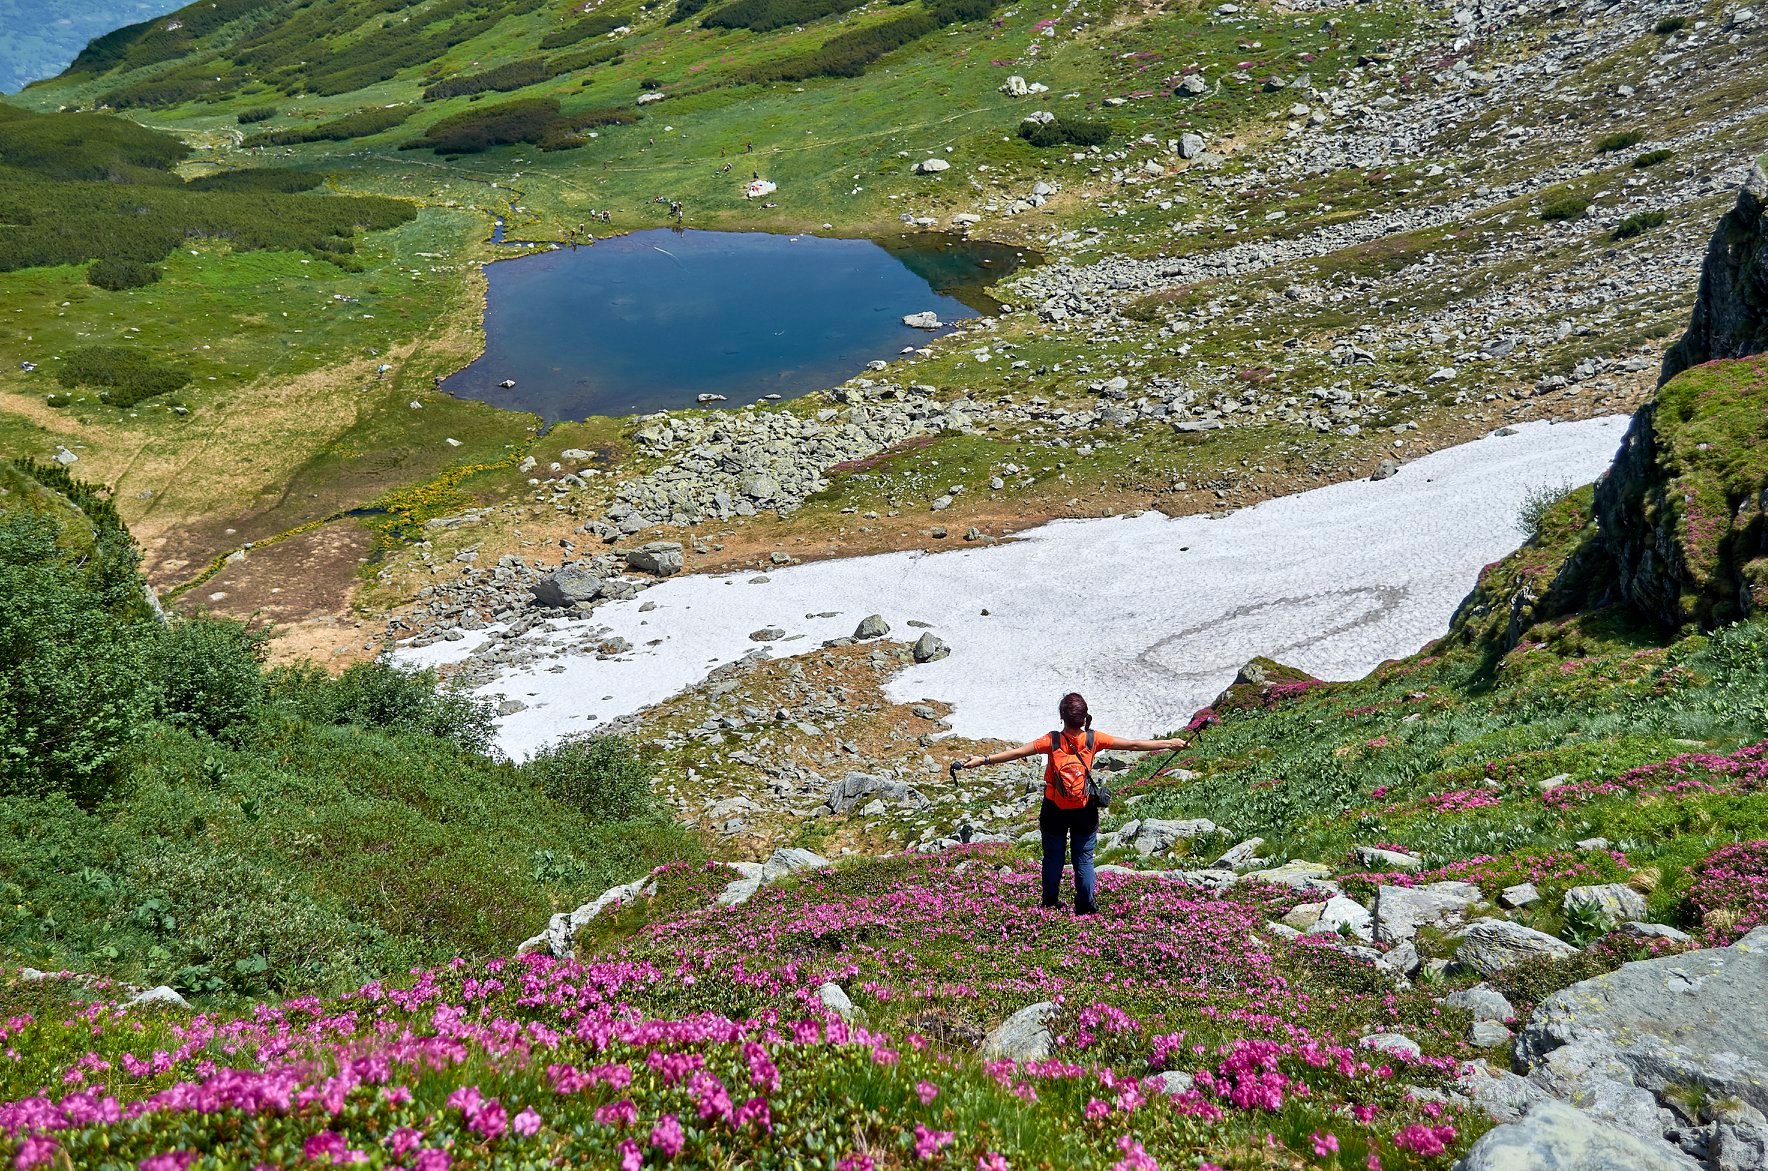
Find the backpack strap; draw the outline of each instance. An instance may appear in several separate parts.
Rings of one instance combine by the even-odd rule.
[[[1086,733],[1086,744],[1089,754],[1096,753],[1095,740],[1095,733],[1090,727]]]
[[[1052,755],[1059,749],[1061,741],[1061,734],[1060,730],[1053,730],[1050,734],[1050,751]]]

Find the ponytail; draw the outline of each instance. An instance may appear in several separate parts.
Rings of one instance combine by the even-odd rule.
[[[1092,720],[1086,700],[1078,693],[1071,692],[1063,696],[1059,704],[1059,715],[1067,729],[1092,729]]]

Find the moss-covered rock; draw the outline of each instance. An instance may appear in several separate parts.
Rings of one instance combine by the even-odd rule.
[[[1669,628],[1692,624],[1708,628],[1752,614],[1768,602],[1768,526],[1763,520],[1768,490],[1768,357],[1706,363],[1685,371],[1661,388],[1655,400],[1636,415],[1613,467],[1596,494],[1596,514],[1606,552],[1613,559],[1614,592],[1648,618]]]

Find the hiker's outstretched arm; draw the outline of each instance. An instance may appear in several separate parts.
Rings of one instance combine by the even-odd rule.
[[[1130,740],[1118,739],[1111,744],[1112,748],[1134,751],[1156,751],[1181,749],[1190,747],[1192,740],[1185,738]]]
[[[1016,748],[989,754],[972,756],[957,763],[958,767],[967,769],[987,765],[1000,764],[1037,755],[1044,751],[1048,744],[1048,738],[1044,737]]]

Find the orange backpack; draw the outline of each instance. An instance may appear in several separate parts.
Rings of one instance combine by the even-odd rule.
[[[1097,750],[1093,730],[1087,729],[1084,744],[1070,748],[1060,729],[1050,733],[1050,766],[1046,788],[1049,799],[1060,808],[1070,810],[1086,808],[1093,801],[1096,789],[1092,774],[1092,762]]]

